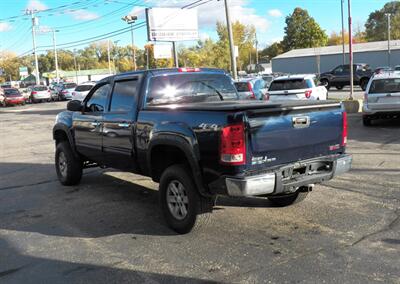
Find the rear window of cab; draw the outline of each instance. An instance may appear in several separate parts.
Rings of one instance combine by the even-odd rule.
[[[400,92],[400,78],[390,78],[388,79],[376,79],[372,81],[368,93],[372,94],[385,93],[395,93]]]
[[[273,91],[290,90],[303,89],[310,88],[308,82],[307,84],[307,80],[301,79],[283,79],[281,80],[276,80],[272,82],[270,86],[269,91]]]

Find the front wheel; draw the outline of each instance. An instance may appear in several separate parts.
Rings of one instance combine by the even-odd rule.
[[[191,174],[187,171],[183,165],[173,165],[165,170],[161,177],[159,188],[160,200],[160,204],[162,212],[169,227],[178,233],[184,234],[197,229],[208,222],[210,217],[210,213],[212,208],[212,199],[201,196],[198,191]]]
[[[360,82],[360,86],[363,91],[365,91],[367,87],[368,81],[367,79],[362,79]]]
[[[72,150],[68,141],[63,141],[58,143],[56,147],[55,160],[55,165],[58,178],[62,185],[75,185],[79,183],[81,179],[83,170],[83,165],[81,160],[75,156]]]
[[[308,193],[309,192],[298,191],[293,194],[278,196],[274,196],[268,197],[269,201],[275,206],[280,207],[284,207],[292,205],[298,203],[302,201],[307,197]]]

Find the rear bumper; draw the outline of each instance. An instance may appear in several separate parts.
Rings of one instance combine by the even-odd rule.
[[[363,107],[363,115],[373,116],[388,115],[399,115],[400,113],[400,107],[394,108],[375,108],[373,109],[368,106],[369,105],[364,104]]]
[[[220,188],[216,193],[232,196],[243,196],[272,195],[286,193],[290,193],[296,191],[299,187],[308,185],[321,183],[339,175],[346,173],[351,169],[352,160],[352,156],[347,154],[318,158],[317,159],[302,161],[293,164],[280,167],[270,172],[260,174],[241,177],[233,177],[227,176],[222,178],[211,186],[212,190],[219,186]]]

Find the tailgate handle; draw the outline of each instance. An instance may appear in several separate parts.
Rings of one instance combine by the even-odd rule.
[[[292,124],[294,128],[306,128],[310,126],[310,117],[306,116],[301,116],[297,117],[292,117]]]

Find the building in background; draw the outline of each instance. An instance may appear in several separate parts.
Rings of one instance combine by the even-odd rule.
[[[272,72],[295,73],[315,73],[317,74],[331,70],[335,67],[342,64],[342,45],[338,45],[336,46],[330,46],[313,48],[295,49],[277,56],[272,59]],[[378,42],[359,43],[353,45],[354,63],[364,63],[369,64],[372,69],[381,66],[388,66],[388,41],[380,41]],[[400,40],[392,40],[391,45],[390,66],[393,67],[400,64]],[[346,62],[348,65],[348,45],[345,46],[346,56]]]

